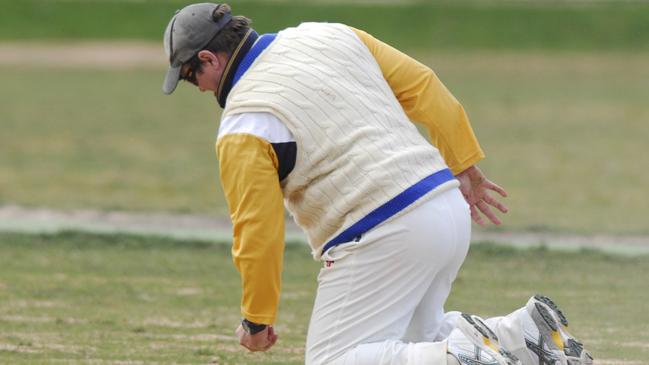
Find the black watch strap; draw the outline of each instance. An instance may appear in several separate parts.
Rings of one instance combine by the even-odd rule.
[[[244,318],[241,323],[242,323],[242,326],[246,332],[252,335],[256,334],[266,329],[267,325],[265,324],[259,324],[249,321],[248,320]]]

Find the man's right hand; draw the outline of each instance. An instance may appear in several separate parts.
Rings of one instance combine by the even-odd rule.
[[[266,351],[272,347],[276,342],[279,336],[274,332],[274,328],[272,326],[268,326],[263,330],[253,335],[252,335],[245,331],[243,327],[240,324],[236,331],[237,337],[238,335],[240,345],[252,352]]]

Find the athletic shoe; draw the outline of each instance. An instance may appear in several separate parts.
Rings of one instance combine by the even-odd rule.
[[[448,355],[448,365],[522,365],[516,357],[500,346],[496,334],[490,330],[478,316],[463,313],[459,318],[455,328],[451,333],[448,339],[448,345],[447,349]]]
[[[524,322],[523,327],[526,345],[531,356],[538,360],[538,365],[593,365],[593,357],[583,348],[583,344],[568,332],[568,321],[564,314],[550,298],[537,294],[526,303],[526,311],[534,323]]]

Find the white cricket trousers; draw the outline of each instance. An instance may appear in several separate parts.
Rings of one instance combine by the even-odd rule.
[[[429,199],[410,211],[367,232],[357,241],[342,244],[331,249],[322,256],[323,266],[318,277],[318,288],[307,337],[306,364],[376,365],[387,364],[446,364],[446,342],[438,336],[445,319],[444,305],[458,271],[466,256],[469,246],[471,225],[469,208],[458,188],[454,188]]]

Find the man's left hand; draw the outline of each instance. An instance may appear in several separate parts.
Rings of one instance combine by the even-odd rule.
[[[470,207],[471,218],[480,225],[484,225],[485,222],[480,213],[484,214],[493,224],[500,225],[501,221],[489,207],[494,207],[504,214],[508,211],[506,206],[487,193],[492,190],[503,197],[507,197],[506,191],[501,187],[488,180],[479,168],[474,165],[459,173],[456,177],[460,182],[460,189]]]
[[[272,347],[276,342],[279,336],[274,332],[274,328],[272,326],[268,326],[263,330],[253,335],[252,335],[245,331],[240,324],[236,331],[237,337],[238,335],[240,345],[252,352],[266,351]]]

